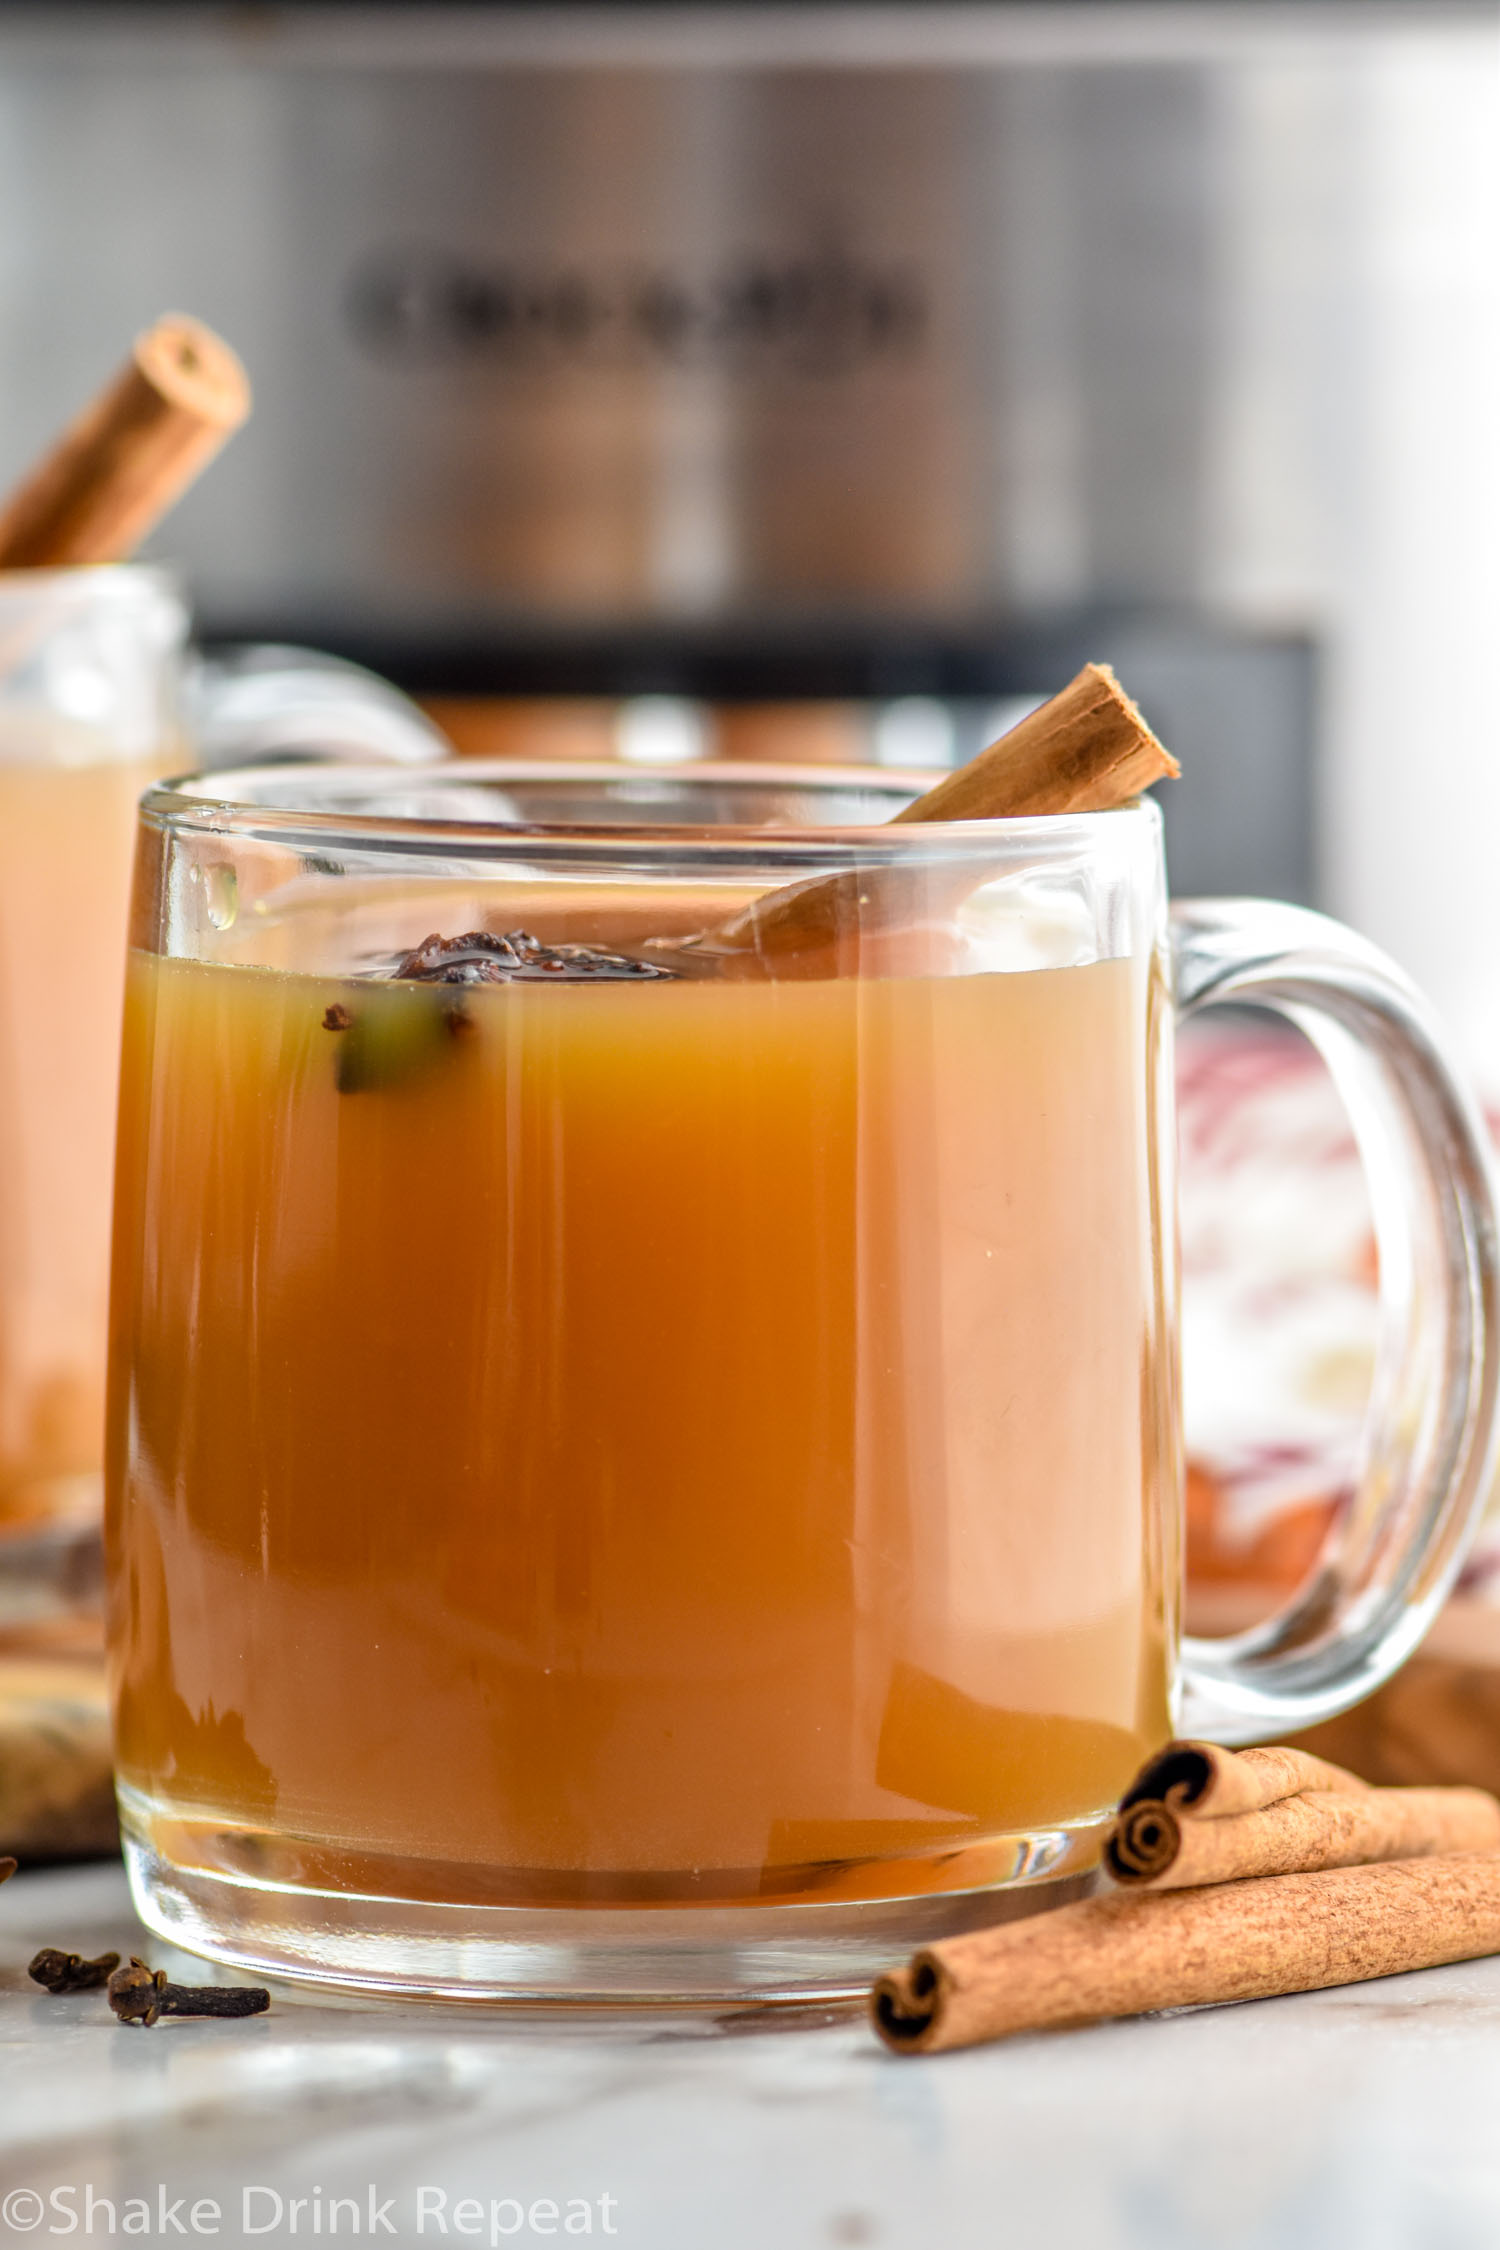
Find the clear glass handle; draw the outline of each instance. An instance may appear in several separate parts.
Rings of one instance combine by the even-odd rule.
[[[250,644],[198,654],[190,660],[183,683],[183,716],[194,762],[200,770],[303,760],[399,764],[424,763],[451,755],[451,744],[410,698],[374,673],[348,661],[311,650],[275,644]]]
[[[1378,950],[1336,922],[1299,908],[1257,901],[1182,902],[1173,912],[1176,999],[1180,1016],[1220,1001],[1256,1005],[1281,1014],[1318,1046],[1345,1100],[1368,1176],[1379,1257],[1382,1330],[1357,1482],[1311,1576],[1283,1610],[1257,1628],[1227,1640],[1183,1643],[1183,1732],[1230,1743],[1262,1740],[1315,1723],[1365,1696],[1391,1674],[1421,1638],[1452,1582],[1494,1473],[1497,1428],[1497,1254],[1495,1205],[1487,1140],[1427,1005],[1400,971]]]

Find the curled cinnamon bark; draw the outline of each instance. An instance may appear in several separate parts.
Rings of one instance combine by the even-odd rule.
[[[1351,1773],[1294,1748],[1272,1747],[1235,1752],[1218,1745],[1189,1741],[1172,1743],[1148,1763],[1125,1793],[1105,1851],[1105,1864],[1117,1883],[1176,1887],[1500,1847],[1500,1804],[1483,1791],[1467,1789],[1376,1790]]]
[[[1161,1802],[1143,1801],[1124,1809],[1106,1846],[1106,1864],[1115,1881],[1127,1887],[1165,1889],[1454,1853],[1500,1850],[1500,1803],[1483,1791],[1465,1788],[1367,1790],[1359,1794],[1312,1790],[1248,1812],[1217,1818],[1192,1818]]]
[[[1164,1803],[1175,1811],[1207,1818],[1252,1811],[1306,1790],[1363,1794],[1370,1786],[1352,1773],[1301,1750],[1284,1746],[1256,1747],[1237,1752],[1216,1744],[1192,1740],[1172,1741],[1143,1767],[1120,1800],[1121,1813],[1142,1800]]]

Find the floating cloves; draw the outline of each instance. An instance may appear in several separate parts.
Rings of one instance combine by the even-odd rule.
[[[43,1948],[28,1963],[28,1976],[54,1996],[93,1990],[105,1986],[110,1975],[118,1966],[121,1956],[116,1952],[110,1952],[93,1959],[51,1948]]]
[[[417,947],[394,959],[386,976],[364,982],[350,1002],[334,1001],[324,1010],[322,1027],[340,1036],[335,1075],[338,1092],[345,1094],[385,1090],[408,1082],[438,1063],[453,1043],[479,1028],[453,987],[523,982],[564,983],[673,979],[675,970],[590,945],[548,945],[521,929],[502,934],[474,930],[449,939],[434,931]],[[412,985],[442,987],[442,1000],[409,989]]]
[[[164,2015],[228,2018],[241,2018],[265,2012],[271,2004],[267,1988],[250,1986],[179,1986],[169,1981],[165,1971],[154,1971],[137,1956],[127,1966],[117,1968],[108,1976],[107,1993],[110,2007],[120,2022],[150,2028]]]

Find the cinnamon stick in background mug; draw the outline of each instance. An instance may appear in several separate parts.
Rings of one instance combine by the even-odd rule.
[[[200,321],[175,313],[165,315],[139,337],[123,367],[62,434],[52,448],[0,506],[0,570],[108,563],[126,559],[244,421],[252,404],[245,370],[227,344]]]
[[[100,1515],[110,1191],[120,1036],[120,989],[137,803],[143,787],[181,759],[176,670],[187,632],[187,610],[171,578],[158,570],[56,567],[120,562],[244,419],[251,403],[244,373],[229,347],[198,322],[174,313],[144,332],[121,368],[0,506],[0,1241],[0,1628],[47,1613],[37,1589],[55,1551],[59,1604],[76,1599],[64,1548]],[[3,1557],[25,1541],[31,1577],[12,1587]],[[0,1753],[4,1747],[9,1700],[0,1706]]]
[[[185,314],[167,314],[138,338],[127,360],[0,505],[0,1365],[0,1630],[26,1638],[97,1608],[111,1188],[127,914],[139,795],[153,779],[192,762],[179,705],[189,612],[171,571],[125,559],[248,415],[251,394],[243,368],[224,340]],[[371,759],[390,757],[391,721],[310,662],[287,664],[279,700],[283,728],[305,713],[307,734],[277,748],[368,742]],[[30,1796],[6,1786],[28,1744],[23,1696],[0,1678],[0,1825],[31,1822]],[[196,692],[200,715],[232,710],[252,682],[250,666]],[[79,1745],[108,1799],[103,1721]]]

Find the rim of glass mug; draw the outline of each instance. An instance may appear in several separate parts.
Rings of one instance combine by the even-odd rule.
[[[1150,797],[1106,811],[894,824],[893,815],[932,786],[933,774],[880,767],[819,768],[746,762],[696,762],[653,769],[622,763],[459,759],[406,768],[264,764],[167,778],[145,792],[142,816],[177,829],[295,842],[299,832],[386,844],[408,835],[435,846],[452,841],[512,857],[520,840],[552,852],[608,855],[626,837],[663,861],[701,850],[721,864],[827,857],[831,850],[895,862],[941,845],[944,856],[983,862],[1007,844],[1019,857],[1105,847],[1110,837],[1160,840],[1161,810]],[[605,790],[631,812],[618,820],[526,819],[421,810],[374,812],[359,801],[430,788],[446,794],[494,785],[578,795]],[[650,809],[685,789],[729,795],[869,800],[869,818],[825,822],[718,819],[694,822],[650,817]]]
[[[43,597],[65,600],[74,597],[92,602],[123,602],[139,598],[143,591],[171,597],[187,606],[185,581],[178,567],[167,561],[150,560],[37,567],[0,571],[0,617],[8,610],[32,606]]]

